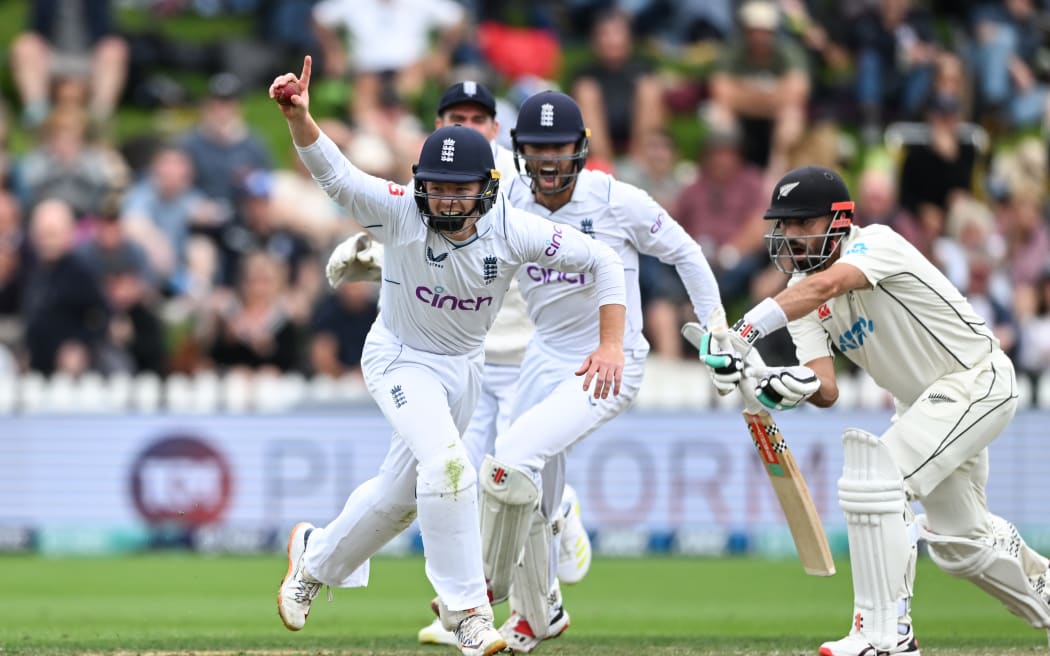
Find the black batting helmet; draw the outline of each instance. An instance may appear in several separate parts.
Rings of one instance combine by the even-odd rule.
[[[780,271],[788,273],[813,271],[824,265],[834,252],[852,224],[854,206],[845,182],[834,170],[818,166],[804,166],[789,171],[775,185],[769,207],[764,214],[764,219],[776,221],[771,231],[766,237],[769,256]],[[815,218],[831,215],[831,220],[824,233],[796,236],[789,240],[783,233],[782,220]],[[806,253],[792,252],[791,241],[799,245],[806,244]],[[822,238],[816,250],[809,246]]]

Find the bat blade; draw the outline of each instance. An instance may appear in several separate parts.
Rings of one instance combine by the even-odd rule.
[[[800,560],[806,573],[815,576],[832,576],[836,571],[825,532],[805,480],[779,428],[771,414],[759,403],[749,385],[737,385],[745,401],[744,418],[752,440],[760,456],[790,530]],[[698,351],[705,332],[698,324],[690,323],[682,327],[682,334]]]

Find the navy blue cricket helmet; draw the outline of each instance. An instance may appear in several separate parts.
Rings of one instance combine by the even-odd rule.
[[[522,175],[531,178],[533,189],[546,194],[557,194],[573,185],[588,156],[589,131],[584,125],[582,114],[575,100],[564,93],[548,90],[530,96],[520,107],[515,128],[511,130],[511,135],[516,167]],[[541,174],[538,161],[571,160],[574,165],[569,173],[550,172],[562,180],[561,184],[550,190],[539,189],[537,181]],[[577,145],[574,152],[563,156],[526,156],[521,147],[526,144],[539,145],[561,145],[570,143]]]
[[[425,140],[420,153],[419,162],[413,166],[415,201],[429,228],[441,232],[456,232],[462,229],[467,219],[473,216],[482,216],[491,209],[496,199],[499,183],[499,175],[496,169],[491,145],[479,132],[461,125],[452,125],[437,129]],[[477,195],[457,196],[428,194],[424,184],[428,182],[482,182],[481,190]],[[431,212],[429,202],[431,198],[445,200],[477,200],[477,212],[469,215],[451,215]]]

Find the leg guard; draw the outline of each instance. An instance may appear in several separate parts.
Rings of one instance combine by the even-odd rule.
[[[843,433],[844,471],[838,485],[840,506],[846,517],[855,601],[854,627],[877,650],[888,650],[897,646],[898,601],[906,585],[908,567],[914,547],[908,535],[905,519],[907,504],[903,480],[887,447],[875,436],[857,429],[848,429]]]
[[[508,599],[512,573],[519,559],[541,496],[540,489],[529,474],[519,469],[502,464],[489,455],[485,455],[479,476],[481,491],[481,531],[485,577],[488,582],[492,604]]]
[[[1034,628],[1050,630],[1050,609],[1046,597],[1047,561],[1029,548],[1020,537],[1015,527],[1005,519],[991,515],[992,537],[974,539],[939,535],[929,530],[925,515],[919,515],[917,519],[921,536],[927,542],[930,559],[941,569],[952,576],[967,579],[998,600],[1012,613],[1022,618]]]
[[[523,616],[532,629],[535,637],[540,640],[547,638],[552,605],[551,594],[555,589],[560,604],[560,590],[556,586],[552,589],[552,569],[553,535],[551,523],[537,513],[532,522],[527,538],[521,560],[513,570],[510,605],[512,610]]]

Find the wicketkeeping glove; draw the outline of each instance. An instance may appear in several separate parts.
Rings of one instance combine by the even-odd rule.
[[[326,276],[331,287],[336,288],[343,282],[364,281],[377,281],[381,279],[381,273],[383,250],[382,244],[376,242],[365,232],[361,232],[352,236],[337,246],[329,258],[326,268]]]
[[[756,383],[756,394],[760,403],[768,408],[777,410],[790,409],[797,407],[803,403],[819,389],[820,385],[819,379],[813,370],[804,366],[793,366],[789,367],[773,367],[766,369]]]

